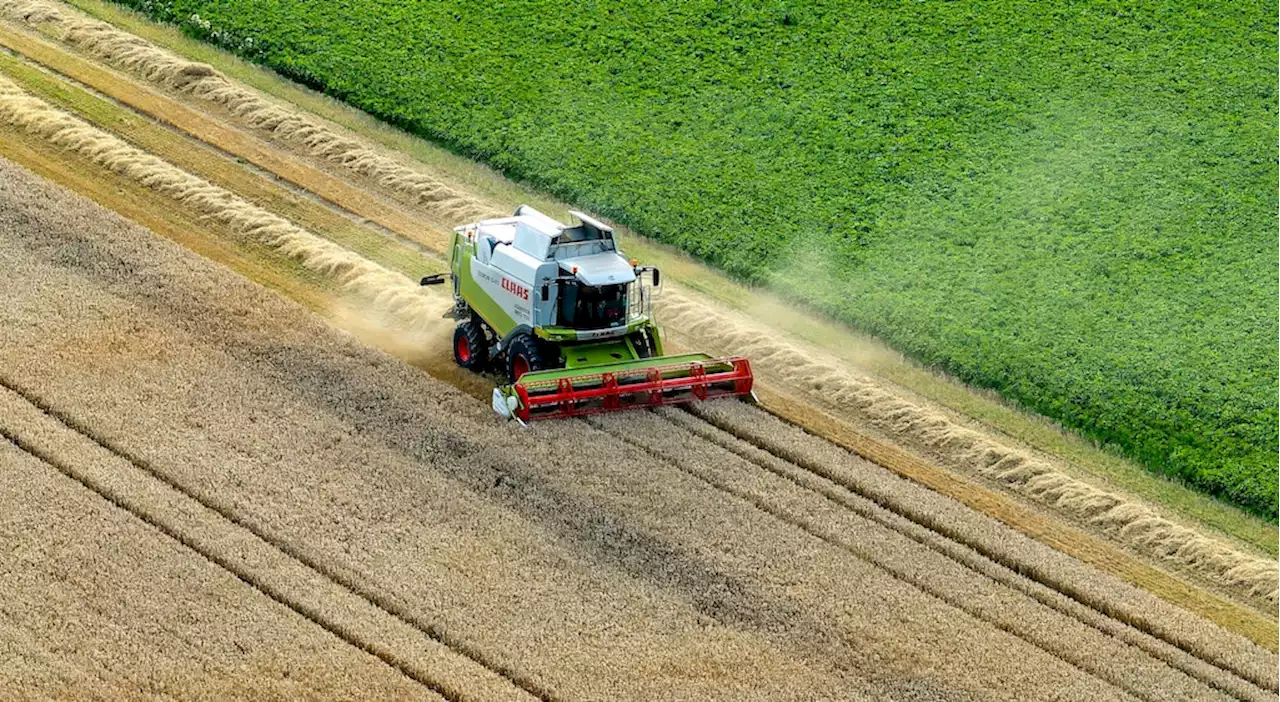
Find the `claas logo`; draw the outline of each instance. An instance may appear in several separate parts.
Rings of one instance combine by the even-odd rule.
[[[503,277],[501,283],[502,288],[523,300],[529,300],[529,289]]]

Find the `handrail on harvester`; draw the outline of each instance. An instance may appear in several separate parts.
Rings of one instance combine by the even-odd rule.
[[[623,409],[659,406],[708,399],[715,397],[748,395],[752,392],[753,376],[749,361],[743,357],[719,358],[616,371],[587,372],[581,375],[519,382],[514,387],[519,403],[514,414],[523,421],[581,416]]]

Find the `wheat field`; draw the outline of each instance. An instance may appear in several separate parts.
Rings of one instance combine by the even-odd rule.
[[[391,700],[444,700],[282,607],[259,592],[7,442],[0,442],[0,531],[7,542],[0,569],[5,595],[0,611],[0,694],[8,699],[169,699],[174,697],[253,700],[353,698]]]
[[[1196,654],[1230,657],[1230,679],[1109,635],[908,539],[894,528],[845,509],[819,509],[822,501],[693,433],[714,431],[691,415],[642,413],[633,420],[551,423],[517,433],[492,417],[484,404],[328,327],[306,311],[7,163],[0,167],[0,223],[7,239],[0,258],[16,285],[6,288],[0,364],[32,396],[92,438],[139,462],[185,495],[311,565],[324,575],[532,696],[558,699],[1111,699],[1262,698],[1251,678],[1266,686],[1270,655],[1210,626],[1193,633]],[[722,410],[784,443],[796,439],[736,402]],[[1116,601],[1161,606],[1096,573],[1090,588]],[[209,686],[250,685],[256,671],[211,669]],[[106,553],[142,549],[123,532],[95,548]],[[898,499],[912,501],[928,491],[885,475]],[[60,674],[38,669],[24,680],[42,690],[55,690]],[[127,638],[105,636],[100,645],[127,661]],[[29,613],[21,628],[35,638],[51,623]],[[1052,557],[1044,546],[1021,542],[1022,559]],[[988,521],[991,538],[1017,541]],[[38,591],[16,584],[19,598],[37,597]],[[142,673],[121,662],[125,677]]]

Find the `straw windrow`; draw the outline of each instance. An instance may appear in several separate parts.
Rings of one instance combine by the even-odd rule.
[[[271,103],[257,92],[238,85],[208,65],[189,61],[112,25],[86,17],[77,12],[38,0],[7,0],[0,3],[0,16],[50,28],[60,40],[113,66],[170,89],[225,108],[231,116],[245,126],[304,149],[307,154],[376,181],[381,186],[409,198],[412,202],[427,205],[448,221],[480,218],[496,214],[492,207],[455,190],[429,174],[396,161],[296,111]]]
[[[21,91],[13,82],[0,77],[0,119],[138,183],[200,213],[248,239],[270,246],[307,268],[335,282],[343,291],[359,296],[375,310],[396,320],[409,331],[424,330],[437,322],[450,303],[443,294],[421,288],[405,277],[324,239],[225,190],[138,149]]]

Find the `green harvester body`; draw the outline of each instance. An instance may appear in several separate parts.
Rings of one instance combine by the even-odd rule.
[[[564,225],[524,205],[511,216],[456,227],[452,241],[450,265],[455,305],[450,314],[459,321],[454,333],[454,356],[459,365],[472,370],[499,370],[509,381],[494,389],[493,406],[497,413],[523,421],[581,415],[635,407],[664,405],[724,395],[751,395],[752,377],[749,362],[739,357],[718,359],[702,352],[665,356],[661,331],[652,318],[652,299],[661,286],[658,270],[626,260],[618,249],[611,228],[577,211],[579,224]],[[424,277],[423,284],[444,283],[444,275]]]

